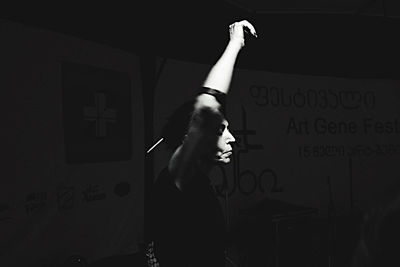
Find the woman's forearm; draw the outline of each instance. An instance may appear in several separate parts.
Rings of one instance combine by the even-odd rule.
[[[230,85],[232,78],[234,67],[238,54],[242,46],[242,44],[236,40],[231,40],[228,44],[223,53],[219,59],[216,63],[211,69],[202,86],[212,88],[220,91],[223,93],[228,93]]]

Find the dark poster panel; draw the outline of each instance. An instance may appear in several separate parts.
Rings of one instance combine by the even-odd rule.
[[[62,62],[63,104],[63,118],[66,162],[73,164],[104,162],[129,160],[132,154],[131,113],[131,82],[129,74],[112,70],[86,65],[68,62]]]

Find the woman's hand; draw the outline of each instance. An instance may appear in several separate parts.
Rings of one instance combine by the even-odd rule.
[[[247,31],[255,37],[257,37],[256,31],[254,27],[251,23],[246,20],[241,20],[243,21],[233,23],[229,26],[230,38],[231,41],[240,43],[242,47],[245,45],[245,31]]]

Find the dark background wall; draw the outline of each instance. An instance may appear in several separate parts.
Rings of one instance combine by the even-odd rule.
[[[391,67],[399,60],[399,41],[396,34],[399,28],[398,6],[391,1],[351,1],[346,5],[338,0],[336,9],[333,2],[325,9],[312,9],[312,1],[305,1],[303,9],[299,5],[295,10],[288,1],[281,1],[281,9],[257,10],[263,1],[234,1],[151,1],[109,5],[100,3],[92,4],[86,3],[74,4],[70,3],[45,5],[25,4],[5,11],[5,17],[87,39],[103,43],[129,51],[149,53],[196,62],[212,63],[220,53],[227,36],[224,31],[229,24],[236,20],[247,19],[255,25],[259,33],[260,38],[244,51],[238,65],[252,69],[261,69],[280,72],[335,76],[399,78],[398,69]],[[275,51],[268,54],[267,60],[258,60],[267,51]],[[341,11],[340,4],[344,6]]]

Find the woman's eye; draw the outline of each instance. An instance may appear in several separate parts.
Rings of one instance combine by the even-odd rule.
[[[223,124],[220,128],[219,126],[218,133],[218,135],[222,135],[224,131],[225,127]]]

